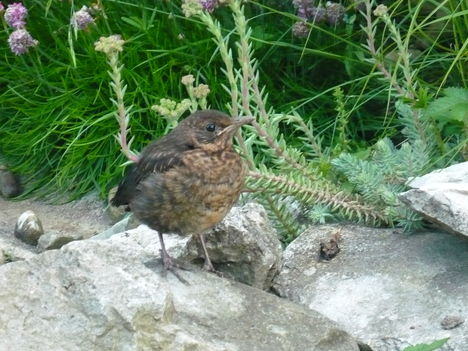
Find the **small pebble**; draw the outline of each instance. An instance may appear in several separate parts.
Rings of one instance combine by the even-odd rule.
[[[453,329],[464,323],[464,319],[459,316],[447,316],[441,321],[441,325],[443,329],[448,330]]]
[[[7,198],[17,196],[21,193],[21,186],[18,177],[4,166],[0,164],[0,194]]]
[[[36,245],[40,236],[44,233],[41,221],[39,219],[33,211],[29,210],[20,215],[17,221],[15,226],[14,235],[21,240],[31,245]]]

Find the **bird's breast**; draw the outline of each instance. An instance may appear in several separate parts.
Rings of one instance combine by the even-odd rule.
[[[235,183],[244,178],[244,169],[242,161],[239,155],[234,150],[212,153],[208,153],[201,150],[193,150],[187,153],[183,160],[186,172],[189,173],[207,183],[214,184]]]
[[[193,152],[188,154],[184,161],[184,165],[167,172],[174,174],[166,179],[167,186],[174,198],[174,203],[179,204],[181,218],[187,218],[186,222],[188,226],[192,226],[198,233],[203,232],[211,228],[221,221],[238,199],[244,183],[245,173],[242,161],[237,153],[233,151],[217,154],[209,154],[201,152]],[[186,232],[190,228],[185,228],[181,230]]]
[[[242,160],[234,150],[221,153],[208,153],[201,150],[192,150],[184,156],[181,165],[172,168],[166,172],[149,177],[142,184],[142,190],[137,201],[132,208],[137,216],[140,208],[140,217],[155,229],[165,232],[175,232],[181,234],[202,233],[210,229],[222,220],[236,202],[244,184],[245,172]]]

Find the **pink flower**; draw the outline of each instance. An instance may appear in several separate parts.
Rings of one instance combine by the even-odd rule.
[[[95,23],[93,18],[89,12],[89,9],[85,6],[83,6],[80,10],[74,13],[71,19],[71,23],[76,29],[83,30],[87,28],[91,23]]]
[[[5,9],[3,4],[2,3],[1,1],[0,4],[0,12],[3,12]]]
[[[313,7],[315,1],[313,0],[293,0],[293,5],[297,8],[297,12],[298,16],[299,17],[304,20],[308,20],[310,17],[310,13]]]
[[[5,12],[4,17],[8,25],[12,27],[17,29],[22,28],[25,26],[25,20],[28,14],[28,10],[21,4],[23,3],[15,3],[8,5],[8,6]]]
[[[321,6],[317,6],[319,7],[313,7],[310,12],[310,19],[313,21],[311,22],[318,23],[324,21],[326,17],[326,9]]]
[[[200,4],[202,5],[203,9],[210,13],[214,11],[217,6],[218,5],[217,0],[200,0]]]
[[[345,12],[345,9],[341,4],[330,1],[326,3],[326,11],[327,19],[328,23],[332,26],[334,26],[338,24],[343,20]]]
[[[306,22],[302,20],[297,22],[293,25],[292,30],[293,35],[299,38],[305,38],[309,35],[310,29],[310,28],[306,23]]]
[[[13,53],[17,55],[21,55],[27,52],[30,49],[28,48],[37,46],[39,42],[32,37],[29,32],[25,29],[18,29],[10,34],[8,41],[10,48]]]

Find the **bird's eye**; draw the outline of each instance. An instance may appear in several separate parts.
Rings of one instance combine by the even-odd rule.
[[[210,132],[214,132],[216,128],[216,125],[214,123],[210,123],[206,125],[206,130]]]

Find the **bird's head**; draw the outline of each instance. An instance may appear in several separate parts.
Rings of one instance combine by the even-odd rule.
[[[202,110],[192,114],[180,123],[177,128],[189,135],[189,138],[194,145],[192,146],[214,151],[225,149],[232,146],[232,141],[233,137],[242,125],[250,123],[254,120],[250,117],[246,117],[238,119],[233,119],[221,112],[216,110]]]

